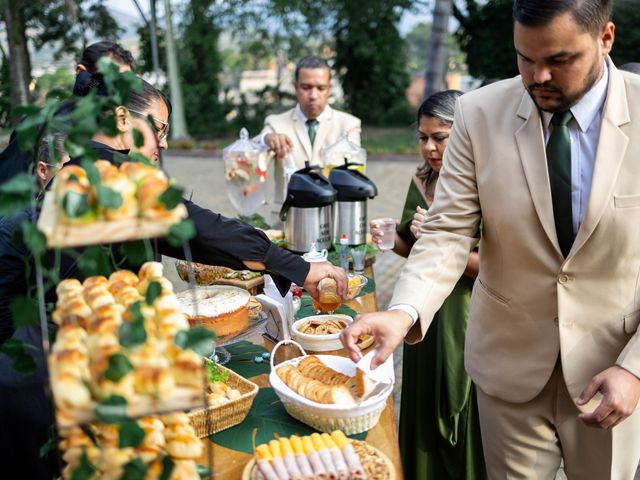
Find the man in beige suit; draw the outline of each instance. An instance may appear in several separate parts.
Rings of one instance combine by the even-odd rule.
[[[460,98],[433,205],[395,289],[389,312],[361,315],[342,337],[353,359],[357,358],[356,340],[361,333],[374,334],[380,346],[375,364],[387,358],[403,339],[411,343],[421,341],[435,313],[464,270],[469,252],[478,242],[480,220],[483,220],[479,275],[474,287],[465,348],[465,365],[477,387],[484,451],[490,479],[553,479],[562,459],[569,479],[632,479],[640,458],[640,416],[636,409],[640,395],[640,336],[637,332],[640,315],[640,77],[617,70],[608,57],[614,38],[610,0],[514,0],[514,41],[521,75],[466,94]]]
[[[321,165],[321,149],[336,142],[345,134],[349,135],[349,140],[359,145],[361,124],[359,119],[351,115],[331,108],[328,104],[330,93],[331,72],[326,60],[311,56],[304,58],[297,63],[295,74],[295,91],[298,103],[295,107],[281,114],[267,116],[261,136],[262,140],[274,152],[276,160],[275,171],[275,195],[272,213],[277,217],[286,193],[285,176],[285,167],[293,171],[303,168],[307,160],[310,165]],[[285,161],[289,154],[293,161],[292,165],[285,165]]]

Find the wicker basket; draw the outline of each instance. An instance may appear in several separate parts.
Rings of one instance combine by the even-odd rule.
[[[241,395],[240,397],[222,405],[195,410],[187,413],[198,437],[203,438],[241,423],[245,419],[258,392],[259,388],[256,384],[247,380],[224,366],[218,365],[218,367],[229,373],[229,377],[226,383],[231,387],[240,391]]]
[[[303,356],[283,362],[279,365],[291,364],[295,366],[306,356],[306,352],[297,342],[290,340],[283,340],[276,345],[271,354],[271,372],[269,376],[269,382],[283,404],[284,408],[291,416],[320,431],[329,433],[335,430],[342,430],[345,434],[350,435],[367,431],[376,425],[382,412],[385,408],[387,399],[393,390],[393,383],[379,393],[355,405],[345,405],[323,404],[311,401],[293,391],[280,379],[275,370],[274,365],[275,353],[278,347],[284,344],[293,344],[299,348]],[[350,376],[355,375],[355,365],[349,358],[333,355],[315,355],[327,366]]]

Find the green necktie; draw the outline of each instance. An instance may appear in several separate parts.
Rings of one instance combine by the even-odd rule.
[[[561,250],[566,259],[574,240],[572,212],[571,183],[571,141],[568,123],[574,118],[570,111],[553,114],[551,121],[553,129],[547,144],[546,150],[556,232]]]
[[[312,148],[313,147],[317,131],[318,121],[319,120],[313,120],[307,119],[309,120],[306,120],[307,129]]]

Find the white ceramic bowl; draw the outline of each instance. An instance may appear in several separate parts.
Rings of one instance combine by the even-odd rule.
[[[292,325],[291,333],[294,340],[301,344],[304,349],[315,352],[321,352],[339,350],[343,348],[340,338],[340,333],[320,335],[316,334],[309,334],[303,333],[298,330],[304,323],[310,320],[325,322],[329,320],[342,320],[349,326],[353,321],[351,316],[340,314],[327,314],[325,315],[317,315],[311,316],[295,321]]]

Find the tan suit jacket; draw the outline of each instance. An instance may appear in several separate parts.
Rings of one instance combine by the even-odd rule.
[[[307,127],[294,108],[280,114],[270,115],[266,118],[262,134],[269,133],[275,133],[286,134],[291,140],[293,144],[293,150],[292,154],[296,164],[296,168],[301,170],[305,165],[305,161],[309,161],[310,165],[322,165],[321,158],[321,152],[322,148],[336,143],[344,133],[348,133],[350,141],[360,145],[361,121],[353,115],[333,109],[328,104],[323,113],[323,119],[318,125],[313,149],[308,135]],[[286,185],[284,185],[284,169],[282,160],[277,159],[274,171],[275,183],[275,189],[274,202],[272,210],[278,212],[283,202],[286,191]]]
[[[593,376],[616,363],[640,377],[640,338],[637,332],[640,315],[640,76],[618,71],[609,61],[610,75],[588,207],[572,249],[565,261],[561,254],[555,231],[541,117],[518,77],[500,82],[464,95],[458,100],[455,119],[433,205],[395,289],[391,304],[410,304],[419,312],[420,320],[410,331],[406,341],[415,342],[422,338],[436,312],[464,270],[469,252],[476,244],[481,217],[483,221],[479,276],[474,286],[465,344],[465,365],[474,382],[487,394],[512,402],[527,402],[536,396],[546,383],[560,354],[565,382],[574,401]],[[593,401],[583,409],[593,409]]]

